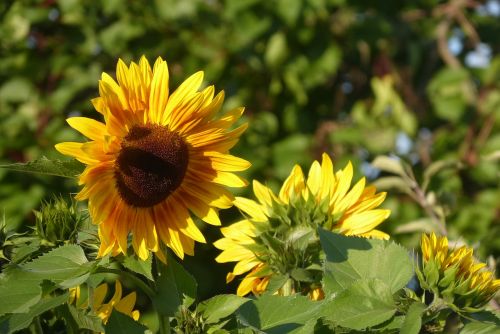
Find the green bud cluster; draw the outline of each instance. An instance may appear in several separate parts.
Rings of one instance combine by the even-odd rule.
[[[290,203],[286,206],[273,200],[272,212],[268,212],[269,222],[265,224],[254,222],[257,227],[262,226],[261,232],[255,239],[256,243],[248,246],[257,256],[261,262],[266,263],[264,268],[256,272],[253,276],[258,277],[272,276],[277,285],[277,291],[282,295],[288,295],[299,292],[306,294],[312,290],[321,287],[322,257],[321,247],[317,233],[317,228],[326,225],[333,225],[332,218],[328,213],[328,202],[324,205],[318,205],[311,194],[306,201],[301,195],[290,199]]]
[[[51,246],[66,243],[76,243],[79,228],[85,219],[84,215],[79,211],[74,201],[68,204],[62,197],[55,196],[49,201],[43,202],[40,211],[34,211],[36,222],[35,226],[37,234],[40,238],[42,243]]]

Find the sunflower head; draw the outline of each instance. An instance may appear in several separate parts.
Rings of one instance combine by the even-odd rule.
[[[491,271],[485,269],[486,264],[476,261],[473,256],[473,249],[465,246],[450,250],[448,246],[448,240],[445,236],[437,237],[433,232],[429,235],[422,235],[421,243],[422,255],[422,269],[417,271],[422,287],[427,290],[431,291],[459,309],[463,311],[475,311],[487,303],[500,288],[500,279],[495,279]]]
[[[384,201],[385,193],[377,193],[373,186],[365,187],[364,177],[351,188],[353,169],[350,162],[344,169],[334,172],[332,163],[328,155],[323,154],[322,163],[314,160],[306,179],[300,166],[295,166],[277,196],[272,190],[257,181],[253,181],[253,189],[258,201],[237,197],[233,203],[246,215],[245,219],[222,229],[223,238],[215,242],[215,246],[223,251],[216,259],[219,262],[237,262],[232,273],[227,274],[229,282],[236,276],[249,272],[239,285],[237,295],[244,295],[250,292],[257,294],[265,290],[271,280],[277,280],[283,283],[277,292],[282,294],[297,293],[307,294],[314,299],[322,298],[321,283],[321,248],[316,228],[321,227],[342,234],[386,239],[389,235],[374,229],[389,216],[390,210],[376,209]]]
[[[169,247],[181,258],[187,253],[192,255],[194,251],[194,241],[205,242],[205,238],[191,218],[192,213],[209,224],[220,225],[218,209],[231,207],[233,197],[223,186],[242,187],[247,182],[232,172],[246,170],[250,165],[247,161],[231,155],[229,151],[237,142],[247,125],[243,124],[231,131],[232,125],[242,116],[243,108],[237,108],[222,115],[219,114],[224,97],[223,91],[214,96],[214,86],[198,91],[203,79],[203,72],[196,72],[171,93],[169,86],[169,74],[166,62],[159,57],[152,68],[144,56],[137,64],[133,62],[128,66],[119,59],[116,71],[117,82],[104,72],[99,83],[100,96],[92,100],[94,107],[104,117],[104,123],[84,117],[74,117],[67,120],[69,125],[87,137],[88,141],[83,143],[69,142],[57,144],[56,148],[59,152],[73,157],[85,164],[86,168],[78,179],[83,188],[75,198],[88,201],[89,211],[94,223],[98,225],[101,244],[98,255],[126,253],[130,233],[133,248],[140,258],[147,259],[151,250],[164,260],[161,249],[162,243]]]
[[[113,309],[127,315],[137,321],[141,313],[137,310],[133,310],[136,300],[136,292],[133,292],[122,298],[122,287],[120,282],[116,279],[115,284],[115,289],[112,298],[105,302],[108,292],[108,285],[105,283],[101,284],[93,291],[91,311],[100,318],[106,324],[110,316]],[[80,285],[70,289],[70,296],[69,303],[74,304],[81,309],[86,309],[89,305],[89,300],[88,296],[82,296]]]

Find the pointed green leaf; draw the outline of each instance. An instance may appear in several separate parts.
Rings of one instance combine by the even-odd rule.
[[[390,288],[393,293],[402,288],[408,283],[413,274],[413,264],[406,249],[390,241],[376,240],[345,236],[320,229],[319,232],[321,244],[326,255],[324,278],[324,287],[327,292],[334,293],[339,292],[347,288],[358,279],[377,278],[385,282]]]
[[[152,256],[149,256],[147,260],[144,261],[140,259],[136,256],[126,256],[123,261],[122,263],[124,267],[134,272],[142,275],[152,281],[154,280],[152,274]]]
[[[0,169],[1,168],[22,172],[41,174],[65,177],[70,178],[74,178],[78,176],[83,170],[84,165],[76,160],[63,161],[59,160],[51,160],[45,157],[40,157],[42,158],[36,160],[25,163],[20,163],[6,164],[0,165]]]
[[[102,319],[95,315],[87,314],[85,310],[81,310],[73,306],[68,304],[67,307],[71,316],[76,324],[80,329],[88,329],[95,332],[103,332],[104,330],[103,326]]]
[[[426,308],[426,306],[419,302],[415,302],[410,306],[404,319],[403,324],[401,328],[401,334],[419,334],[422,324],[422,314]]]
[[[105,326],[105,333],[110,334],[144,334],[148,329],[148,328],[132,319],[132,318],[114,309],[113,310],[107,323]]]
[[[32,306],[27,313],[21,313],[13,314],[6,318],[4,321],[0,322],[0,332],[5,333],[12,333],[28,327],[32,321],[34,317],[38,316],[47,311],[51,310],[60,305],[64,303],[68,300],[69,292],[64,294],[56,297],[48,296],[38,301],[36,305]]]
[[[202,315],[205,320],[205,323],[210,324],[219,322],[220,320],[229,316],[235,312],[241,305],[249,301],[249,299],[233,295],[218,295],[205,301],[200,304],[197,309]]]
[[[460,332],[460,334],[500,334],[500,326],[498,326],[494,324],[488,323],[475,322],[471,322],[467,324],[464,327]]]
[[[360,330],[380,324],[390,319],[396,311],[396,306],[389,286],[379,279],[362,279],[355,282],[348,288],[326,303],[322,308],[322,314],[326,319],[331,321],[340,326],[358,330]]]
[[[173,316],[181,305],[188,307],[193,303],[196,297],[197,284],[193,276],[168,253],[167,265],[162,267],[161,275],[157,283],[157,294],[153,301],[159,313],[165,315]]]
[[[64,245],[53,250],[25,264],[21,265],[19,269],[34,279],[38,278],[40,280],[49,280],[55,283],[63,283],[62,286],[68,288],[73,286],[65,286],[64,281],[71,280],[87,274],[90,268],[89,263],[82,248],[76,245]]]
[[[265,294],[271,294],[271,295],[275,293],[286,283],[290,276],[286,275],[272,275],[266,288]]]
[[[41,296],[41,291],[40,284],[45,280],[55,283],[64,288],[75,286],[71,284],[81,283],[81,277],[86,277],[91,267],[91,265],[86,258],[82,248],[76,245],[66,245],[57,248],[31,261],[21,265],[13,265],[6,268],[4,273],[0,276],[0,296],[2,296],[2,303],[0,303],[0,314],[9,313],[23,313],[28,312],[29,307],[37,303]]]
[[[17,279],[11,276],[13,279],[0,279],[0,296],[2,297],[2,301],[0,304],[0,315],[7,313],[19,313],[28,312],[30,307],[36,304],[41,299],[41,288],[38,282],[25,279]]]
[[[286,333],[299,328],[312,319],[320,317],[319,310],[323,304],[322,302],[314,302],[306,297],[297,295],[292,296],[263,295],[257,299],[246,303],[241,306],[238,312],[238,318],[244,325],[253,327],[268,333]]]

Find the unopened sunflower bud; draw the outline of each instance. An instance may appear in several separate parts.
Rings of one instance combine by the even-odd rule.
[[[321,299],[324,295],[321,289],[322,263],[322,250],[317,232],[317,228],[324,228],[340,234],[388,239],[389,235],[375,229],[380,224],[389,216],[390,210],[376,208],[385,200],[385,193],[377,193],[373,186],[366,187],[364,178],[351,187],[353,172],[352,164],[348,163],[344,169],[334,171],[332,162],[327,154],[323,154],[321,165],[318,161],[312,163],[307,178],[300,167],[296,165],[282,186],[278,196],[266,186],[257,181],[253,181],[253,189],[258,201],[240,197],[235,198],[234,205],[245,215],[244,219],[220,230],[224,237],[213,244],[223,252],[215,259],[220,262],[237,262],[232,273],[228,275],[228,281],[246,273],[237,290],[237,294],[242,296],[251,292],[257,295],[265,291],[282,295],[299,294],[308,295],[313,299]]]
[[[433,232],[431,235],[422,235],[421,246],[423,258],[422,265],[422,269],[417,271],[422,288],[432,292],[455,308],[463,312],[475,312],[488,302],[500,288],[500,279],[495,279],[492,272],[484,269],[486,264],[476,261],[473,256],[473,252],[472,248],[463,246],[454,250],[448,249],[448,241],[446,237],[437,237]]]
[[[78,229],[84,220],[84,216],[78,210],[75,202],[68,203],[61,197],[54,197],[53,199],[47,202],[43,202],[40,211],[34,211],[36,219],[36,230],[43,243],[50,245],[55,245],[63,243],[75,243],[77,237]]]

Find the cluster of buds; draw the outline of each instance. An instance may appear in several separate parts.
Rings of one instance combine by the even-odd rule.
[[[36,222],[35,226],[37,234],[41,239],[43,244],[51,246],[67,243],[76,243],[79,228],[85,219],[85,217],[77,207],[75,202],[68,203],[61,197],[55,197],[50,201],[42,203],[40,211],[34,211]]]
[[[473,256],[473,249],[465,246],[450,250],[448,246],[448,239],[445,237],[438,237],[433,233],[429,235],[423,235],[421,241],[422,257],[422,270],[417,270],[417,274],[423,289],[430,291],[457,310],[464,312],[473,312],[477,311],[489,301],[500,287],[500,279],[494,279],[494,274],[490,271],[485,269],[486,264],[476,261]]]

